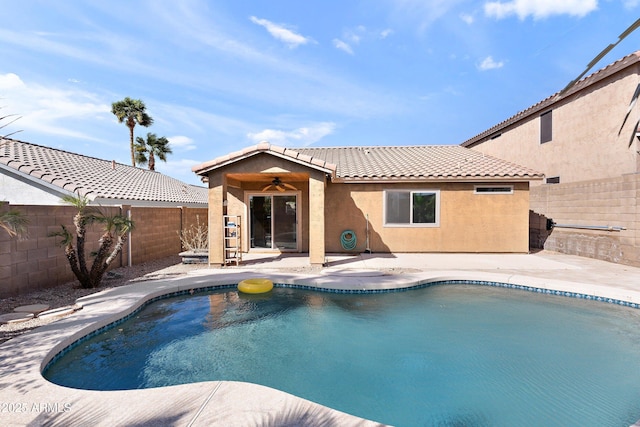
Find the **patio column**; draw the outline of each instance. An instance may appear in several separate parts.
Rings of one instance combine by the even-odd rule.
[[[208,207],[209,252],[209,265],[224,265],[224,249],[223,226],[223,203],[224,197],[223,174],[209,174]]]
[[[309,257],[311,265],[322,265],[325,261],[325,217],[324,219],[325,184],[323,175],[320,180],[312,175],[309,179]]]

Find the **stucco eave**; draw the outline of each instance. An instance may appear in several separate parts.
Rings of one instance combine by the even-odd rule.
[[[38,179],[38,178],[21,171],[2,164],[0,164],[0,173],[17,180],[27,183],[29,183],[35,187],[48,189],[47,190],[51,193],[58,195],[61,199],[64,196],[74,195],[74,193],[66,189],[51,183],[44,179]]]

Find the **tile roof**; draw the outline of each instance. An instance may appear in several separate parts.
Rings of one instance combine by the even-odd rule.
[[[356,147],[303,148],[283,148],[264,142],[248,148],[193,167],[193,171],[200,175],[207,175],[209,171],[263,152],[273,154],[293,161],[302,162],[314,168],[321,168],[331,175],[333,181],[418,180],[453,179],[490,179],[531,180],[542,179],[543,174],[460,146],[391,146]]]
[[[230,153],[193,167],[192,171],[199,175],[206,176],[210,171],[252,156],[261,153],[268,153],[294,162],[301,163],[313,168],[323,170],[328,173],[334,173],[336,166],[316,158],[311,158],[305,155],[301,155],[296,149],[287,148],[274,145],[267,142],[260,143],[235,152]]]
[[[479,143],[484,142],[507,127],[550,108],[557,103],[565,101],[569,96],[583,90],[600,81],[614,74],[640,63],[640,51],[636,51],[616,61],[593,73],[576,82],[571,86],[556,93],[494,126],[460,144],[462,147],[473,147]]]
[[[208,203],[207,188],[191,185],[158,172],[130,166],[115,162],[82,155],[7,138],[0,138],[0,164],[70,192],[86,196],[91,200],[102,199],[126,200],[154,203],[173,203],[180,205]]]
[[[361,147],[304,148],[294,149],[298,152],[336,165],[336,177],[346,181],[361,180],[391,179],[404,180],[461,179],[541,179],[543,175],[535,171],[459,146],[437,145],[439,146],[383,146]]]

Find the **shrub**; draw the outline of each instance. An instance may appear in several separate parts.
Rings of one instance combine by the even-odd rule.
[[[183,250],[195,252],[208,252],[208,226],[199,222],[199,215],[196,215],[196,224],[191,224],[191,226],[178,232]]]

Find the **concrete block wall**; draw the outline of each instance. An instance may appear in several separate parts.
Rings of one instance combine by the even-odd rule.
[[[7,297],[54,286],[75,280],[63,250],[59,243],[61,237],[48,237],[53,232],[59,231],[61,223],[73,231],[73,219],[75,208],[67,206],[50,206],[10,205],[6,203],[0,203],[0,211],[4,212],[13,209],[24,212],[28,219],[27,236],[23,238],[11,238],[4,230],[0,230],[0,297]],[[196,212],[206,219],[207,208],[132,208],[132,217],[136,226],[131,236],[132,261],[134,265],[144,262],[176,255],[180,252],[180,241],[178,233],[182,226],[188,226],[195,218]],[[88,230],[86,241],[88,252],[96,250],[101,233],[99,227]],[[114,262],[111,268],[128,265],[128,244],[121,255]],[[122,212],[119,207],[102,207],[102,212],[114,214]]]
[[[17,205],[11,206],[4,202],[0,208],[4,211],[14,209],[24,213],[28,219],[27,236],[20,238],[11,238],[4,230],[0,230],[0,296],[4,297],[23,293],[30,290],[49,287],[76,279],[70,268],[63,249],[60,245],[61,237],[48,237],[51,233],[60,231],[62,224],[74,231],[73,220],[75,208],[67,206],[35,206]],[[87,252],[96,250],[100,236],[99,231],[90,229],[87,233]],[[115,208],[106,208],[107,211]]]
[[[131,236],[131,241],[132,263],[137,264],[178,254],[181,250],[180,240],[178,235],[181,225],[181,212],[180,208],[145,208],[133,207],[131,216],[134,221],[135,228]]]
[[[555,251],[629,265],[640,266],[640,210],[637,199],[640,195],[640,174],[627,174],[620,177],[570,183],[539,186],[531,189],[530,200],[531,213],[530,220],[532,248],[542,248]],[[545,230],[547,217],[559,225],[569,225],[611,227],[624,227],[621,231],[556,227],[551,231]]]
[[[203,227],[208,227],[208,208],[190,208],[188,209],[183,209],[182,218],[182,225],[181,229],[186,230],[190,229],[190,227],[197,227],[198,223]],[[182,247],[181,250],[185,250]]]

